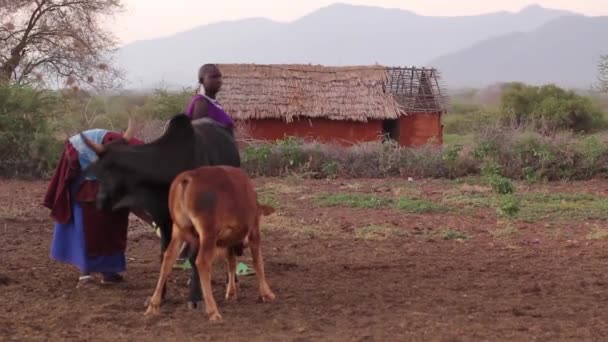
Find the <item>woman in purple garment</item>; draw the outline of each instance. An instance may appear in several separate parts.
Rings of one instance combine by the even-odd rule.
[[[193,120],[205,118],[211,119],[221,126],[227,129],[234,136],[234,124],[230,116],[224,110],[217,100],[215,95],[220,91],[222,84],[222,75],[218,67],[214,64],[205,64],[200,68],[198,73],[199,89],[197,93],[192,99],[186,110],[185,114]]]
[[[186,110],[185,114],[193,120],[203,119],[205,118],[213,120],[213,122],[226,129],[234,138],[234,124],[230,116],[224,110],[217,100],[216,97],[222,86],[222,75],[216,64],[205,64],[199,68],[198,75],[198,87],[196,95],[192,98]],[[188,252],[187,244],[183,244],[181,252],[177,262],[188,264],[186,259]]]

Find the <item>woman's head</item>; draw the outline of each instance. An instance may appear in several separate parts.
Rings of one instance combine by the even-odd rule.
[[[205,64],[200,68],[198,73],[199,83],[202,84],[205,90],[206,94],[211,95],[215,95],[221,89],[222,83],[222,75],[217,65],[213,64]]]

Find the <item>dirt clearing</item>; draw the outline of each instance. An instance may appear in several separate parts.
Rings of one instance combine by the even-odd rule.
[[[0,334],[3,340],[139,340],[186,341],[190,340],[269,341],[367,340],[468,341],[511,341],[608,340],[608,324],[608,181],[596,181],[517,186],[522,208],[514,219],[499,215],[500,200],[476,180],[457,181],[355,180],[316,181],[291,178],[255,180],[263,202],[276,206],[279,213],[262,220],[263,247],[268,279],[278,299],[270,304],[258,303],[255,277],[240,277],[240,300],[229,303],[223,301],[224,282],[223,263],[214,266],[215,294],[224,322],[216,324],[209,323],[203,313],[186,309],[188,271],[173,271],[170,278],[168,300],[158,317],[144,317],[144,299],[152,294],[159,273],[159,241],[151,229],[133,220],[129,235],[127,284],[76,289],[77,269],[51,261],[48,254],[53,231],[47,210],[40,205],[47,182],[0,181]],[[249,252],[241,260],[250,263]]]

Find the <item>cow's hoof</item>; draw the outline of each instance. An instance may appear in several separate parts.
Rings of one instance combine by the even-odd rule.
[[[225,298],[226,300],[233,301],[237,299],[237,291],[235,290],[230,291],[229,289],[226,293]]]
[[[144,303],[144,307],[149,307],[151,302],[151,298],[153,297],[149,296],[151,297],[147,297]],[[159,305],[159,306],[163,304],[165,301],[166,300],[162,299]]]
[[[209,321],[214,322],[218,322],[222,320],[222,316],[217,311],[208,315],[209,317]]]
[[[260,297],[260,300],[265,303],[270,302],[271,302],[277,297],[271,292],[270,292],[266,294],[262,294]]]
[[[190,301],[187,303],[188,309],[193,310],[201,310],[204,306],[204,305],[203,301]]]
[[[160,305],[151,305],[153,304],[149,305],[145,313],[146,316],[155,315],[159,315],[160,313]]]

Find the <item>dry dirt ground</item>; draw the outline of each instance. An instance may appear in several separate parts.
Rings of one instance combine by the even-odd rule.
[[[350,180],[305,180],[296,178],[255,180],[263,201],[275,205],[279,213],[266,218],[262,226],[267,276],[278,298],[271,304],[258,303],[255,277],[240,277],[241,297],[236,303],[223,301],[223,264],[216,264],[214,292],[225,321],[215,324],[209,323],[203,313],[186,309],[188,271],[174,271],[170,277],[169,298],[158,317],[144,317],[143,303],[157,282],[159,241],[150,229],[133,220],[129,235],[127,282],[116,287],[99,285],[76,290],[77,270],[48,259],[53,226],[40,202],[47,182],[0,181],[0,340],[186,341],[190,340],[265,341],[383,341],[607,341],[608,336],[608,180],[533,185],[517,184],[520,211],[513,219],[502,216],[497,209],[504,200],[496,196],[476,178],[462,181]],[[250,263],[249,252],[241,260]]]

